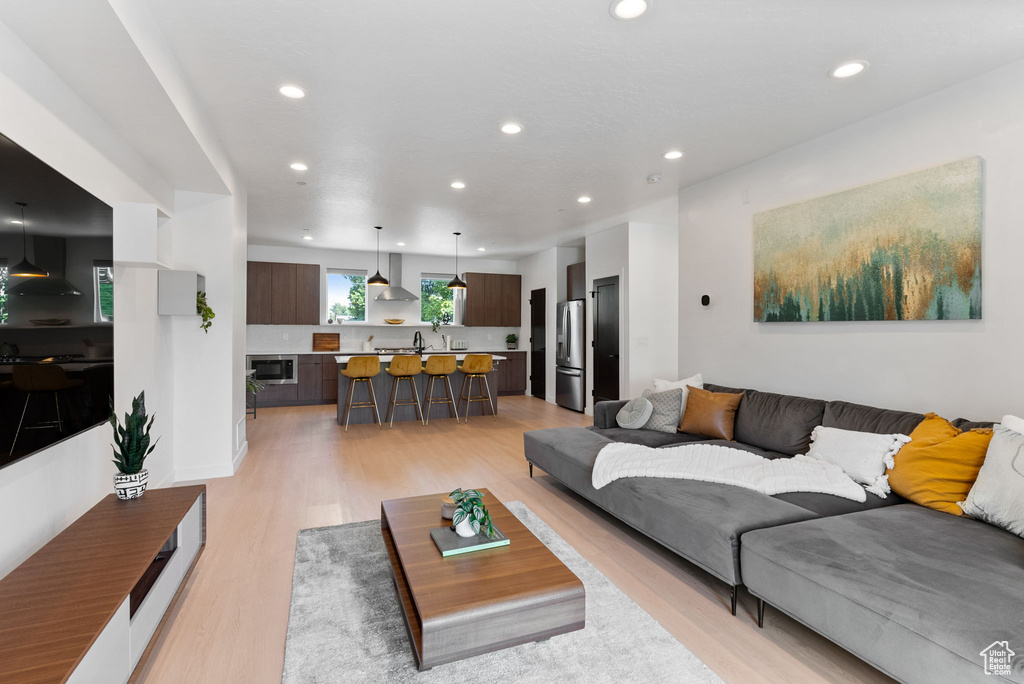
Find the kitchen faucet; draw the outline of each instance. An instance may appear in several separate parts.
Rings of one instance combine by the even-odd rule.
[[[422,354],[425,348],[423,336],[421,332],[417,330],[414,335],[413,346],[417,347],[417,353]]]

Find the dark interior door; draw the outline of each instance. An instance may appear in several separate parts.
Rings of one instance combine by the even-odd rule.
[[[616,400],[620,399],[619,376],[619,276],[594,280],[595,291],[593,355],[594,361],[594,402],[609,400]]]
[[[546,289],[531,290],[530,301],[530,391],[533,396],[542,399],[546,399],[546,388],[545,384],[546,370],[545,358],[546,352]]]

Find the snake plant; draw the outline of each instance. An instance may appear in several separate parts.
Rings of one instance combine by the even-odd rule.
[[[144,390],[132,402],[132,413],[125,413],[124,424],[121,425],[114,410],[112,399],[109,421],[114,431],[114,458],[113,462],[122,474],[135,474],[142,470],[145,459],[155,448],[156,442],[151,443],[150,431],[156,417],[150,417],[148,423],[145,406]]]

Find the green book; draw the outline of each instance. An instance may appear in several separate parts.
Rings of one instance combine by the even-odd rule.
[[[443,557],[445,557],[492,548],[509,545],[511,540],[506,536],[495,526],[495,537],[491,538],[482,533],[472,537],[461,537],[450,527],[434,528],[430,532],[431,537],[441,552]]]

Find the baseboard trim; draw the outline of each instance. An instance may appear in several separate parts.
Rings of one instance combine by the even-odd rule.
[[[248,451],[248,443],[246,439],[232,461],[232,475],[237,472]]]

